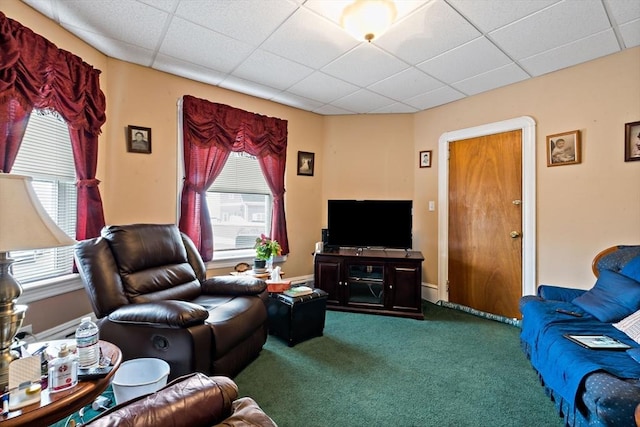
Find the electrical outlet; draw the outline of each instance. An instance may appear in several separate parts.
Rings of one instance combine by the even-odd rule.
[[[33,329],[31,324],[21,327],[17,332],[17,334],[21,333],[25,333],[28,336],[33,335]]]

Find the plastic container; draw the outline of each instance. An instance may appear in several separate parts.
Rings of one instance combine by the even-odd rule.
[[[168,363],[160,359],[152,358],[139,358],[123,362],[115,373],[112,384],[116,405],[143,395],[155,392],[166,385],[170,369]]]
[[[84,317],[76,330],[75,335],[78,358],[78,364],[79,368],[90,368],[97,367],[99,364],[100,355],[99,340],[99,331],[97,325],[92,321],[90,317]]]
[[[49,392],[54,393],[66,390],[77,385],[78,381],[78,363],[76,357],[72,354],[70,352],[66,344],[62,344],[58,353],[58,357],[52,360],[48,363],[49,369],[48,384]]]

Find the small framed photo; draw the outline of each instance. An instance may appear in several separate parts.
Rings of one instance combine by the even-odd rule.
[[[577,164],[581,162],[581,145],[580,130],[573,130],[575,131],[566,132],[547,136],[547,166],[559,166],[564,165]]]
[[[298,167],[297,171],[297,175],[310,176],[314,176],[314,160],[315,154],[310,152],[298,151],[298,156],[297,163]]]
[[[151,128],[129,125],[127,128],[127,151],[130,152],[151,154]]]
[[[419,166],[420,168],[424,168],[431,167],[431,164],[432,150],[428,150],[426,151],[420,151],[419,154]]]
[[[625,161],[640,161],[640,121],[635,122],[627,123],[625,125]]]

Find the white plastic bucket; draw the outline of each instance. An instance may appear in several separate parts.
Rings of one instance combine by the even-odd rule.
[[[140,358],[123,362],[115,373],[112,385],[116,404],[122,403],[140,396],[154,392],[166,385],[170,369],[168,363],[160,359],[152,358]]]

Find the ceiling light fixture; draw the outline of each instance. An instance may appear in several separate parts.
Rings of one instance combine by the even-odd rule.
[[[356,0],[344,8],[341,18],[341,24],[343,28],[357,40],[365,40],[369,42],[375,38],[381,36],[392,24],[396,17],[397,13],[396,7],[393,0]]]

